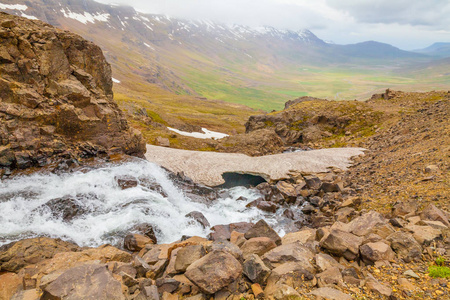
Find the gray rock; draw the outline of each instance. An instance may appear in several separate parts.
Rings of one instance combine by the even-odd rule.
[[[243,256],[242,252],[239,247],[238,247],[230,242],[226,241],[216,241],[211,244],[212,245],[207,246],[207,252],[219,251],[223,251],[228,253],[234,256],[237,260],[242,261]]]
[[[425,208],[420,215],[420,216],[423,220],[438,221],[442,222],[444,224],[449,227],[450,227],[450,223],[445,213],[432,204],[431,204]]]
[[[193,219],[198,223],[205,229],[210,227],[210,224],[204,215],[200,212],[196,211],[193,211],[185,215],[185,217],[188,217]]]
[[[364,236],[370,233],[373,228],[377,225],[383,225],[388,222],[381,214],[375,211],[371,211],[358,217],[349,223],[347,228],[349,232],[359,236]]]
[[[320,272],[323,272],[330,268],[335,267],[336,267],[342,270],[345,267],[340,264],[331,256],[327,254],[321,253],[319,253],[315,255],[315,262]]]
[[[442,235],[441,230],[437,229],[434,228],[430,226],[408,225],[406,228],[412,232],[413,232],[413,237],[422,245],[428,245],[433,241],[441,237]]]
[[[339,286],[343,284],[343,279],[339,268],[335,267],[330,267],[325,271],[316,275],[318,279],[318,286],[321,287],[331,285],[335,285]]]

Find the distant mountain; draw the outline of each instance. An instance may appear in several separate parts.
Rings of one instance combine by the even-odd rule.
[[[450,57],[450,43],[446,42],[437,42],[426,48],[413,51],[415,52],[442,58],[446,57]]]
[[[401,50],[390,45],[376,42],[367,42],[351,45],[338,45],[325,42],[308,30],[291,31],[278,29],[271,27],[251,28],[246,26],[218,24],[210,21],[176,19],[160,15],[143,14],[129,7],[100,4],[91,0],[76,1],[72,0],[0,0],[0,10],[33,19],[40,19],[58,27],[76,32],[100,45],[113,68],[114,77],[121,85],[136,88],[136,84],[155,85],[176,94],[184,94],[212,98],[241,103],[258,108],[270,109],[282,106],[285,101],[291,98],[323,90],[319,85],[324,80],[317,74],[331,66],[335,68],[350,64],[357,67],[377,65],[392,65],[410,61],[424,59],[425,55]],[[331,95],[341,92],[340,88],[348,88],[348,83],[337,82],[332,85]],[[312,78],[318,82],[311,83],[303,82]],[[365,89],[364,96],[373,89]],[[328,96],[328,93],[313,95],[318,96]],[[308,76],[312,69],[316,70]]]

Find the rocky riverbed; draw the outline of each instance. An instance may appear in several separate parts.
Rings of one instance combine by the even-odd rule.
[[[383,215],[375,211],[359,210],[361,199],[356,191],[345,181],[342,170],[334,169],[326,173],[312,174],[293,174],[289,179],[270,184],[262,183],[254,189],[256,199],[232,199],[255,209],[284,217],[272,226],[263,220],[218,224],[211,227],[207,237],[180,235],[176,242],[160,243],[151,224],[132,227],[117,246],[104,245],[96,248],[81,247],[77,244],[47,237],[30,238],[0,247],[0,299],[76,299],[92,297],[98,299],[211,299],[313,299],[320,297],[327,299],[378,298],[443,298],[450,297],[446,279],[434,279],[428,276],[427,268],[437,257],[444,256],[450,248],[450,240],[448,236],[449,214],[430,204],[421,211],[415,202],[402,202],[394,204],[389,214]],[[200,187],[172,174],[175,179],[207,202],[213,203],[219,192],[206,188],[199,193]],[[204,210],[190,213],[190,220],[207,229],[213,221]],[[132,178],[116,179],[120,189],[132,189],[140,182]],[[278,222],[285,222],[285,231],[281,235]]]

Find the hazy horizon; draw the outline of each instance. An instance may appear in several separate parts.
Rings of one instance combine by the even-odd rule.
[[[412,50],[424,48],[436,42],[450,42],[450,18],[446,17],[450,14],[450,1],[444,0],[417,1],[399,0],[375,0],[371,1],[349,0],[262,0],[257,2],[253,0],[157,0],[136,0],[132,2],[124,0],[95,0],[101,3],[128,5],[141,12],[167,15],[176,18],[209,20],[222,23],[246,25],[251,27],[264,26],[272,26],[277,28],[294,30],[309,29],[321,39],[334,42],[338,44],[349,44],[372,40],[390,44],[405,50]]]

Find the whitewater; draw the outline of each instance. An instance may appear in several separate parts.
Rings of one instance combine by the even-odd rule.
[[[194,202],[171,180],[167,171],[155,164],[142,160],[117,164],[110,164],[96,169],[86,169],[64,174],[42,173],[16,177],[0,181],[0,246],[21,239],[42,236],[62,239],[74,242],[78,245],[96,247],[105,243],[120,246],[124,237],[135,225],[146,223],[153,225],[159,243],[168,243],[178,240],[184,235],[206,237],[210,231],[202,228],[200,224],[184,216],[190,212],[201,211],[212,226],[219,224],[227,224],[235,222],[255,222],[263,218],[283,236],[284,232],[280,225],[281,213],[277,214],[266,213],[254,208],[246,208],[246,204],[261,196],[256,190],[242,187],[236,187],[219,194],[226,195],[206,203]],[[73,199],[68,205],[75,203],[81,213],[70,219],[64,219],[62,214],[49,204],[62,199]],[[138,186],[122,190],[116,178],[132,177],[138,180]],[[245,201],[238,201],[239,197],[244,197]],[[160,190],[152,188],[159,185]],[[64,200],[59,202],[66,205]]]

